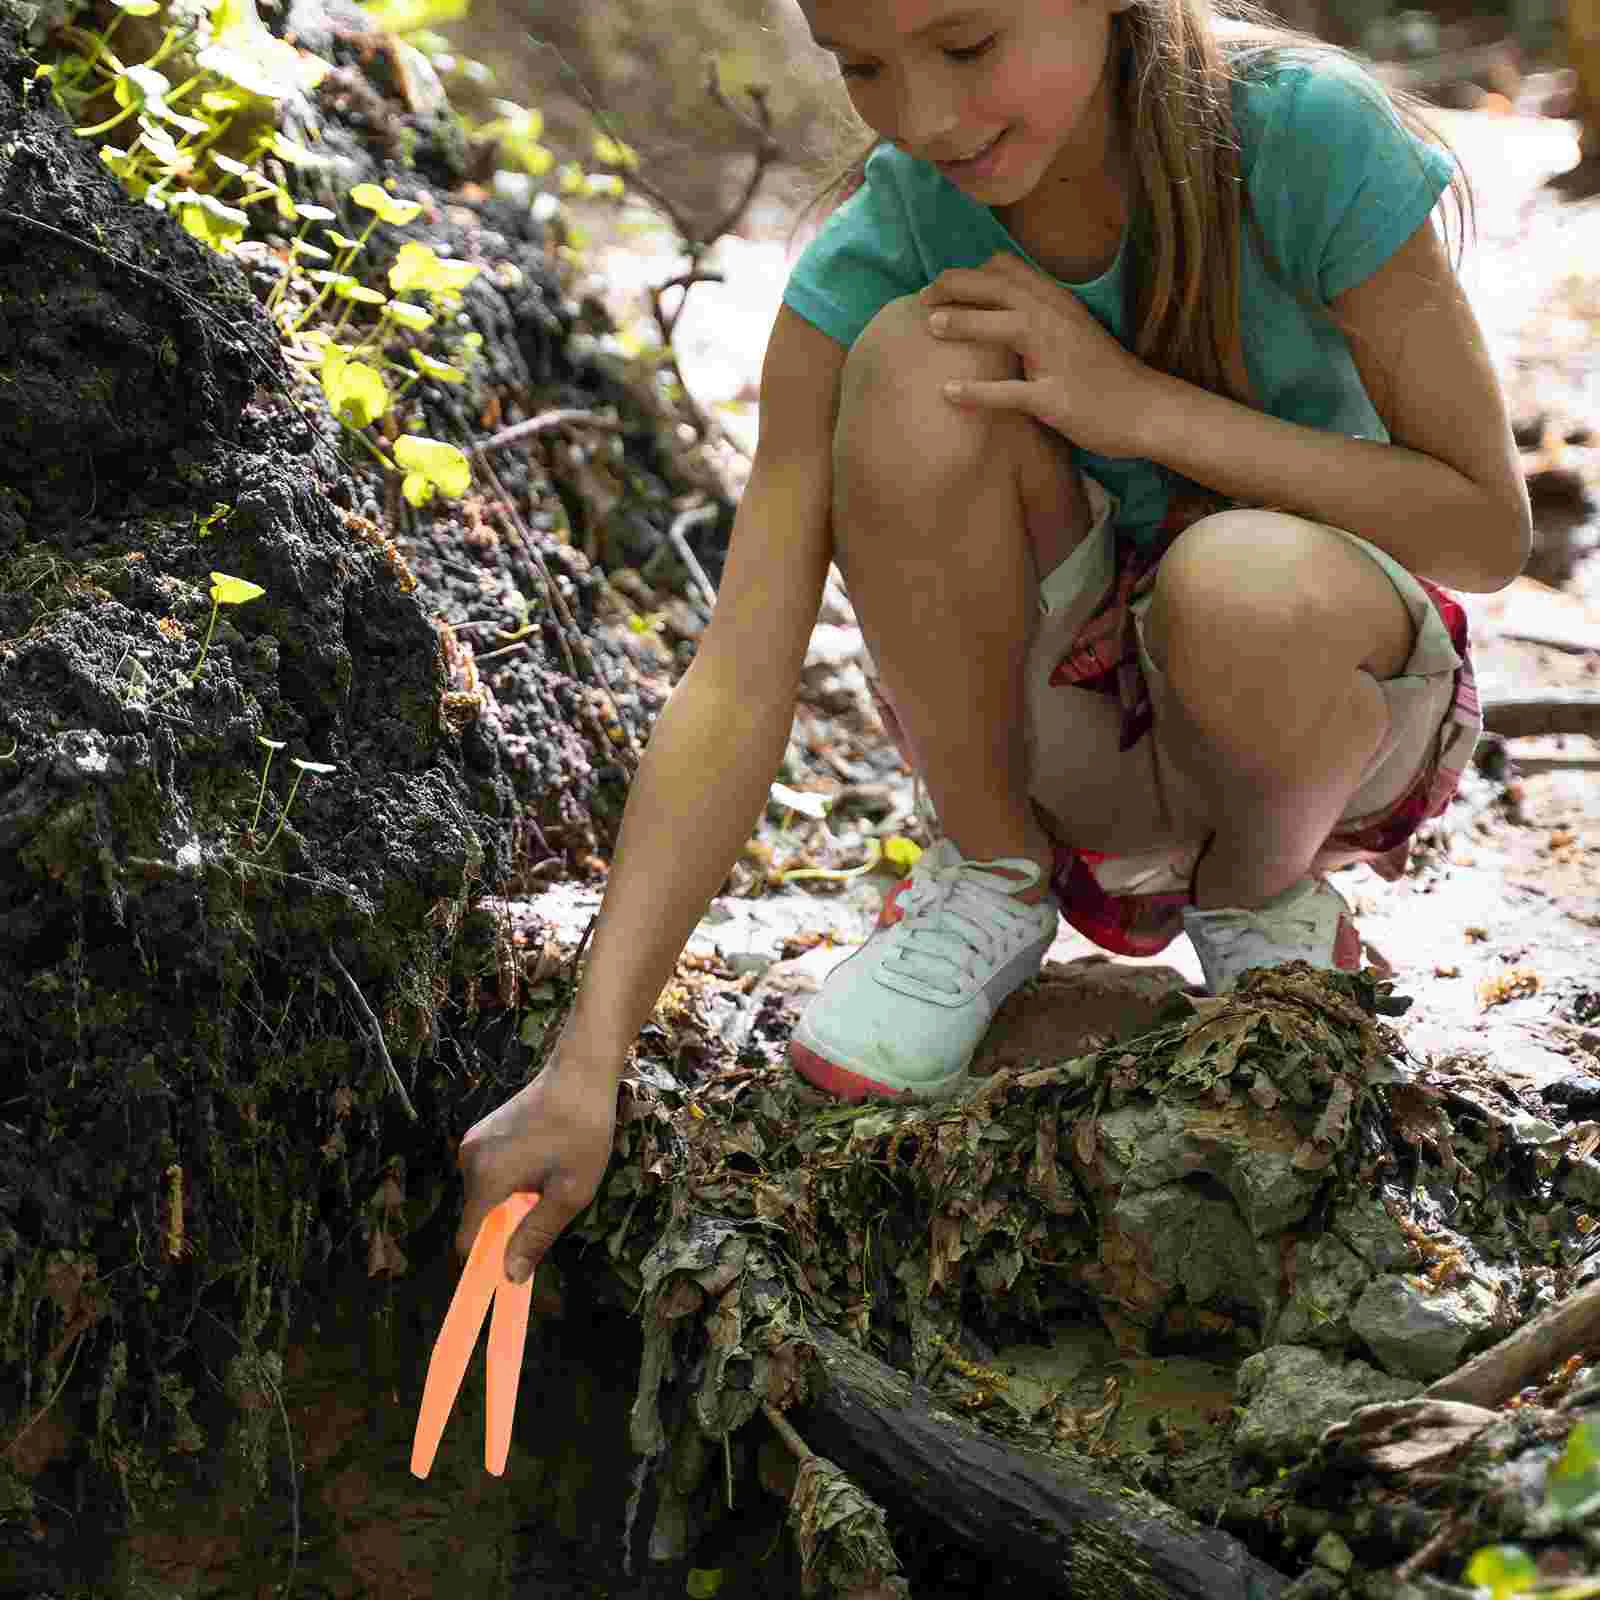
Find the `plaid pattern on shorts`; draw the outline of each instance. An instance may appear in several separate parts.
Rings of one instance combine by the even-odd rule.
[[[1050,676],[1050,683],[1105,694],[1117,700],[1121,710],[1121,749],[1126,751],[1152,731],[1154,710],[1140,660],[1132,605],[1152,589],[1159,561],[1179,534],[1200,519],[1232,504],[1203,492],[1174,500],[1156,541],[1143,549],[1119,533],[1116,539],[1116,576],[1104,600],[1080,630]],[[1445,627],[1462,664],[1455,674],[1454,696],[1431,755],[1406,793],[1381,814],[1342,825],[1330,836],[1310,868],[1313,874],[1364,859],[1387,880],[1403,876],[1413,835],[1423,822],[1441,815],[1454,795],[1482,725],[1463,608],[1447,591],[1418,578]],[[1192,884],[1145,893],[1112,892],[1105,887],[1095,867],[1117,860],[1105,854],[1057,844],[1052,883],[1063,913],[1072,926],[1102,947],[1124,955],[1147,956],[1161,952],[1182,930],[1182,911],[1192,903]]]

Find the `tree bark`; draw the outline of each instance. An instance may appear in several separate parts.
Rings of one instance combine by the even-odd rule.
[[[1288,1581],[1225,1533],[1201,1527],[1152,1496],[1131,1492],[1076,1459],[1013,1446],[931,1405],[906,1377],[827,1329],[812,1330],[825,1382],[800,1424],[807,1443],[841,1467],[896,1514],[914,1521],[929,1521],[973,1549],[991,1552],[1039,1576],[1042,1594],[1102,1600],[1277,1600]]]
[[[1484,703],[1483,712],[1486,731],[1506,737],[1524,737],[1553,734],[1600,736],[1600,694],[1554,692],[1531,697],[1499,698]]]

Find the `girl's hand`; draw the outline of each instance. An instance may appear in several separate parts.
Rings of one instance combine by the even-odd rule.
[[[551,1060],[534,1080],[466,1131],[456,1156],[465,1181],[465,1213],[456,1241],[457,1254],[465,1261],[487,1212],[516,1191],[537,1191],[542,1199],[517,1228],[505,1246],[505,1262],[511,1281],[521,1283],[532,1273],[563,1229],[589,1204],[604,1177],[611,1156],[618,1080],[609,1063],[584,1061],[564,1036]]]
[[[1010,252],[1000,252],[979,268],[946,270],[919,294],[930,313],[930,329],[936,337],[1004,347],[1020,357],[1023,377],[1006,381],[967,381],[946,385],[946,394],[954,403],[992,410],[1025,412],[1082,448],[1111,458],[1145,455],[1141,442],[1144,417],[1156,402],[1160,375],[1121,346],[1070,291],[1055,283]]]

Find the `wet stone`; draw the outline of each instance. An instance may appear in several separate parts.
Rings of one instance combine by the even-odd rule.
[[[1487,1286],[1474,1281],[1436,1290],[1419,1285],[1416,1279],[1388,1274],[1373,1281],[1350,1314],[1350,1325],[1388,1371],[1431,1381],[1455,1369],[1470,1350],[1492,1341],[1498,1297]]]
[[[1247,1407],[1233,1441],[1240,1452],[1270,1463],[1285,1463],[1311,1454],[1326,1428],[1345,1419],[1361,1405],[1408,1398],[1422,1387],[1409,1379],[1390,1377],[1360,1360],[1344,1361],[1328,1353],[1302,1346],[1277,1345],[1245,1360],[1238,1369],[1237,1396]]]

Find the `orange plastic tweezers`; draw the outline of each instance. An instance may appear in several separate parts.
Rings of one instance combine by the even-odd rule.
[[[411,1472],[426,1479],[492,1299],[494,1306],[487,1351],[487,1399],[485,1467],[492,1475],[503,1475],[508,1455],[532,1292],[532,1278],[518,1286],[504,1276],[505,1243],[541,1196],[533,1192],[517,1192],[491,1210],[481,1225],[431,1355],[413,1445]]]

